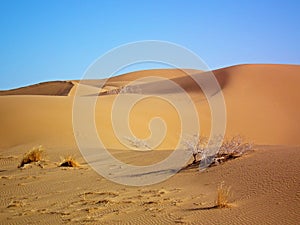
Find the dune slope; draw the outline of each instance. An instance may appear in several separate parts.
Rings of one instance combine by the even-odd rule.
[[[192,166],[183,169],[168,180],[154,185],[139,187],[131,187],[114,183],[97,174],[85,161],[76,144],[76,138],[80,137],[89,140],[91,134],[80,130],[73,131],[73,106],[75,97],[83,101],[83,108],[95,99],[95,123],[98,134],[105,146],[115,157],[124,162],[135,165],[147,165],[162,160],[171,154],[180,136],[181,125],[178,112],[174,106],[163,99],[169,97],[183,105],[183,93],[187,93],[195,107],[203,135],[209,135],[211,127],[211,113],[207,98],[193,79],[205,79],[209,72],[191,70],[192,76],[188,76],[179,70],[159,70],[139,71],[99,81],[84,81],[82,87],[79,81],[49,82],[8,91],[0,91],[0,224],[275,224],[296,224],[300,219],[299,171],[300,119],[299,91],[300,83],[300,66],[292,65],[239,65],[212,71],[215,75],[224,96],[227,115],[226,136],[241,135],[256,144],[254,151],[239,158],[208,169],[203,172]],[[139,138],[147,138],[153,132],[161,132],[160,126],[156,124],[149,128],[149,124],[155,116],[163,119],[167,128],[165,140],[153,151],[128,151],[123,130],[129,123],[131,131]],[[44,162],[36,165],[32,164],[23,169],[17,168],[24,153],[36,145],[43,145],[45,149]],[[223,181],[232,189],[230,198],[231,208],[219,209],[215,207],[217,186]],[[79,168],[58,168],[61,157],[73,155],[81,165]],[[132,107],[127,122],[123,115],[132,98],[144,98]],[[139,77],[163,77],[163,80],[140,81],[128,88],[123,88]],[[169,82],[181,86],[183,91],[179,92]],[[192,119],[192,114],[187,108],[183,113]],[[87,115],[83,109],[79,114],[83,119]],[[116,130],[113,129],[112,121],[116,122]],[[192,126],[195,121],[191,119],[188,123]],[[78,93],[80,87],[87,91]]]
[[[73,83],[69,81],[54,81],[52,82],[46,82],[19,88],[10,90],[2,91],[0,91],[0,96],[9,95],[41,95],[62,96],[67,96],[72,88],[73,87]]]
[[[257,144],[286,145],[300,145],[298,135],[300,128],[298,124],[300,111],[298,89],[300,82],[300,67],[291,65],[240,65],[213,71],[222,88],[226,106],[227,115],[226,136],[241,135]],[[9,146],[29,142],[49,142],[53,144],[75,144],[72,128],[72,104],[78,82],[73,82],[75,86],[69,82],[52,82],[44,84],[35,85],[10,91],[2,92],[0,99],[1,126],[0,131],[0,146]],[[132,129],[139,138],[146,138],[149,134],[148,124],[152,116],[160,116],[170,128],[168,132],[169,139],[162,144],[161,149],[169,149],[175,146],[180,129],[177,112],[170,105],[158,100],[148,99],[135,106],[130,115]],[[178,84],[190,95],[199,114],[200,124],[202,133],[207,136],[210,132],[211,124],[210,109],[206,99],[201,90],[191,78],[179,70],[154,70],[154,75],[162,74],[165,78],[170,74],[170,80]],[[111,95],[99,96],[96,107],[96,121],[98,130],[105,129],[103,137],[108,148],[124,148],[114,135],[111,123],[111,110],[117,94],[113,91]],[[166,80],[139,84],[140,95],[150,94],[160,97],[167,95],[177,95],[176,90],[165,84]],[[125,86],[128,82],[130,75],[135,79],[139,74],[141,77],[151,75],[151,71],[141,71],[113,78],[105,83],[103,90],[118,89]],[[205,76],[205,73],[194,71],[193,77]],[[127,107],[125,103],[118,106],[120,111]],[[69,95],[62,97],[44,95]],[[156,103],[160,107],[153,107]],[[95,93],[99,90],[95,87]],[[133,96],[129,94],[128,99]],[[10,96],[13,92],[15,96]]]

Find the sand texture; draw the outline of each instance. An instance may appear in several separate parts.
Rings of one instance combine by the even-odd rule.
[[[212,125],[212,117],[209,103],[203,91],[192,78],[206,79],[208,72],[189,70],[191,76],[187,76],[183,71],[174,69],[164,69],[133,72],[105,80],[67,81],[48,82],[0,92],[0,224],[297,224],[300,220],[300,164],[300,124],[300,66],[292,65],[238,65],[213,71],[224,96],[226,108],[226,138],[239,135],[254,143],[254,149],[241,157],[207,169],[200,173],[197,166],[191,165],[186,167],[166,181],[149,186],[135,187],[120,185],[106,179],[94,171],[86,162],[76,144],[76,138],[91,138],[91,133],[78,130],[73,131],[73,110],[74,98],[78,98],[87,103],[95,98],[95,126],[100,139],[113,156],[126,163],[142,166],[161,161],[170,155],[177,144],[181,129],[180,116],[173,105],[162,99],[169,97],[184,104],[183,95],[170,82],[181,87],[184,93],[188,94],[197,114],[202,136],[209,136]],[[116,136],[116,130],[122,132],[128,124],[138,139],[143,139],[160,130],[160,124],[148,127],[154,117],[162,118],[167,129],[165,139],[152,151],[136,151],[128,149],[130,144],[124,135]],[[218,185],[222,182],[231,188],[230,207],[222,209],[215,207]],[[44,148],[42,161],[29,164],[22,168],[18,168],[24,154],[34,147],[40,145]],[[58,166],[62,157],[73,156],[80,166],[72,168]],[[156,96],[143,99],[133,106],[128,117],[128,123],[124,121],[124,116],[131,99],[146,96]],[[194,115],[188,109],[183,112],[188,117]],[[80,92],[78,87],[83,87],[86,91]],[[189,121],[188,125],[192,126],[195,121]],[[155,136],[149,143],[156,142]],[[116,121],[116,126],[112,125],[112,120]],[[142,79],[151,76],[152,80]],[[82,111],[82,117],[88,116]],[[131,83],[130,88],[124,88]]]

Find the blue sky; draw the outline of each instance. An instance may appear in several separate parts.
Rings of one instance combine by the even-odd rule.
[[[145,40],[162,40],[176,43],[190,49],[202,58],[210,68],[217,68],[244,63],[267,63],[300,64],[300,1],[263,1],[242,1],[221,1],[179,0],[123,1],[109,0],[105,1],[79,0],[28,0],[24,1],[0,0],[0,7],[0,61],[0,74],[1,78],[0,89],[7,89],[50,80],[80,79],[89,65],[97,58],[113,48],[129,42]]]

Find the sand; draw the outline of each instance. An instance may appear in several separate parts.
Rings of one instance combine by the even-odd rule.
[[[299,121],[300,107],[299,102],[300,66],[292,65],[238,65],[213,71],[222,89],[226,105],[227,116],[226,137],[241,135],[256,145],[253,151],[241,157],[207,169],[203,172],[192,166],[182,170],[170,179],[160,183],[143,187],[131,187],[114,183],[97,174],[84,160],[76,144],[76,137],[89,134],[77,132],[73,133],[72,120],[72,105],[80,81],[56,81],[0,92],[0,197],[0,224],[185,224],[296,224],[300,219],[299,170],[300,130]],[[155,116],[162,117],[168,127],[166,139],[153,151],[130,151],[127,146],[121,143],[125,137],[115,137],[110,120],[113,103],[122,87],[138,78],[150,76],[161,76],[178,84],[188,93],[196,107],[200,120],[201,134],[207,136],[211,128],[211,116],[208,103],[202,91],[192,79],[179,70],[166,69],[134,72],[109,79],[100,92],[93,81],[84,82],[91,92],[85,99],[97,98],[96,111],[96,127],[105,146],[115,157],[125,162],[136,165],[148,165],[166,158],[177,143],[181,129],[178,115],[173,106],[156,98],[149,98],[142,101],[133,108],[129,118],[131,129],[138,138],[146,138],[150,133],[148,126],[150,120]],[[135,86],[137,94],[129,93],[127,97],[149,94],[160,96],[180,96],[166,81],[143,82]],[[17,168],[25,152],[37,145],[43,145],[45,152],[45,161],[40,165],[30,165],[23,169]],[[214,208],[217,191],[217,186],[223,181],[231,187],[230,208],[222,209]],[[62,168],[57,166],[61,158],[72,154],[82,166],[78,168]],[[127,106],[127,100],[118,105],[118,111],[123,112]],[[189,70],[195,76],[206,76],[203,71]],[[116,117],[123,117],[117,113]]]

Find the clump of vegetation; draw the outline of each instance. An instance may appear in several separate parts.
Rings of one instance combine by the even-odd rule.
[[[245,142],[241,136],[235,136],[230,139],[223,142],[217,154],[215,159],[216,163],[221,163],[227,160],[236,158],[241,156],[248,151],[253,150],[253,144],[251,143]]]
[[[219,208],[227,208],[231,206],[229,202],[229,198],[231,194],[230,189],[231,191],[231,187],[227,187],[223,184],[225,183],[223,182],[218,186],[217,193],[216,206],[214,207]]]
[[[222,143],[217,152],[212,155],[208,146],[207,148],[208,142],[208,138],[195,135],[191,138],[187,139],[184,143],[188,150],[192,152],[193,158],[194,159],[192,164],[196,164],[199,162],[198,158],[202,159],[206,159],[210,158],[211,165],[216,165],[224,162],[228,160],[237,158],[241,156],[247,152],[253,149],[253,144],[245,141],[243,139],[241,136],[235,136],[222,142]],[[216,138],[215,143],[219,143]]]
[[[138,149],[141,150],[151,150],[151,148],[148,144],[147,141],[134,137],[133,138],[131,137],[125,137],[125,139],[129,142],[130,146],[134,146],[133,147]]]
[[[44,150],[42,146],[38,146],[40,147],[35,147],[30,150],[29,152],[25,153],[22,159],[20,164],[19,164],[18,168],[24,167],[27,164],[29,164],[33,162],[40,162],[42,160],[43,156],[43,154]]]
[[[192,164],[198,163],[197,162],[197,156],[199,155],[203,155],[205,151],[205,147],[206,147],[208,142],[208,138],[204,137],[199,137],[199,135],[195,135],[193,136],[185,139],[184,142],[185,145],[187,150],[191,152],[194,160]]]
[[[120,92],[122,94],[141,94],[141,87],[140,89],[139,85],[127,85],[123,87],[121,87]]]
[[[80,165],[75,159],[73,156],[68,156],[64,158],[59,165],[59,167],[79,167]]]

